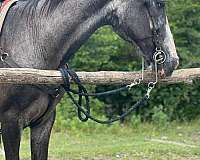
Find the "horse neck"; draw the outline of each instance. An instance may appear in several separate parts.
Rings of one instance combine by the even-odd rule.
[[[56,36],[59,37],[59,44],[61,44],[60,49],[60,55],[62,55],[61,61],[61,65],[63,65],[81,46],[98,28],[107,24],[107,16],[109,15],[110,11],[108,7],[107,2],[109,0],[75,0],[70,2],[66,0],[64,5],[63,5],[54,12],[54,16],[52,16],[55,21],[54,20],[56,30],[58,30],[54,32],[59,34]],[[63,18],[59,18],[56,20],[55,20],[58,14],[59,15]],[[65,6],[70,6],[70,8],[66,8]]]
[[[46,1],[52,2],[55,0],[38,0],[37,7],[33,9],[31,4],[28,8],[26,3],[31,3],[25,1],[20,3],[11,9],[11,10],[7,16],[9,20],[5,22],[5,26],[2,33],[1,40],[1,44],[6,51],[12,54],[13,59],[23,67],[29,67],[47,69],[56,69],[60,64],[63,65],[81,46],[98,28],[102,26],[107,24],[106,17],[109,13],[109,10],[107,6],[107,1],[111,0],[72,0],[74,1],[65,0],[59,5],[53,9],[49,10],[46,6],[48,7],[48,4],[44,5]],[[56,0],[59,2],[60,0]]]

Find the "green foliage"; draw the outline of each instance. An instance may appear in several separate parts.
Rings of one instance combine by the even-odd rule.
[[[158,108],[156,105],[153,109],[153,113],[154,113],[152,117],[152,121],[160,128],[167,126],[168,122],[168,117],[166,113],[164,113],[163,108],[163,107],[161,104]]]
[[[140,115],[133,115],[131,118],[130,124],[132,125],[129,127],[134,128],[139,128],[141,125],[141,119]]]
[[[112,29],[108,26],[100,29],[96,31],[96,32],[88,41],[79,51],[75,56],[70,63],[71,68],[73,68],[77,70],[94,71],[103,70],[134,70],[136,67],[137,63],[138,62],[134,61],[136,56],[135,53],[134,48],[133,48],[128,44],[117,36],[117,35],[113,33]]]
[[[94,71],[105,70],[128,71],[140,70],[141,62],[137,53],[137,49],[131,46],[114,33],[110,27],[103,27],[97,31],[79,51],[71,61],[70,64],[71,68],[77,71]],[[200,84],[198,80],[192,85],[179,84],[166,86],[157,86],[157,89],[153,91],[153,93],[151,101],[147,107],[136,110],[135,114],[128,117],[124,122],[128,121],[138,127],[142,121],[152,121],[161,126],[167,125],[169,121],[179,120],[180,121],[185,121],[198,118],[200,114]],[[167,1],[168,5],[167,13],[176,44],[177,49],[180,57],[180,68],[195,67],[200,67],[200,0],[174,0],[172,1]],[[98,99],[91,99],[93,114],[101,118],[105,115],[110,119],[114,115],[122,114],[125,111],[139,99],[141,98],[145,91],[145,86],[141,86],[128,93],[123,92],[119,94],[107,97],[102,97]],[[98,126],[94,126],[94,123],[89,122],[83,124],[78,121],[76,117],[76,112],[68,98],[66,96],[59,105],[58,108],[58,116],[56,123],[56,127],[58,131],[63,127],[72,129],[89,128],[102,128]],[[87,86],[90,90],[99,92],[115,88],[114,86]]]
[[[174,1],[169,1],[169,8],[168,6],[169,18],[170,24],[175,38],[177,47],[181,60],[181,67],[198,67],[200,64],[200,51],[199,49],[200,43],[200,1],[198,0],[172,0]]]

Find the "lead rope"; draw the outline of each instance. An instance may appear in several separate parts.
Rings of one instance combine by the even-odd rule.
[[[63,68],[61,68],[59,69],[62,74],[64,83],[62,86],[65,90],[69,97],[75,105],[77,108],[78,113],[78,117],[82,122],[86,122],[88,119],[92,119],[94,121],[105,124],[108,123],[113,123],[110,121],[101,121],[96,119],[90,115],[90,101],[89,97],[93,96],[94,97],[104,96],[111,95],[118,93],[122,91],[127,91],[134,87],[134,86],[138,85],[142,82],[143,78],[144,68],[144,61],[142,58],[142,77],[138,79],[137,79],[131,84],[117,89],[99,93],[88,93],[87,90],[82,84],[77,74],[73,71],[68,68],[68,66]],[[78,91],[74,90],[70,88],[69,78],[71,78],[78,86]],[[86,102],[86,106],[85,109],[82,105],[82,99],[84,97]],[[73,94],[75,94],[79,96],[78,103],[72,95]],[[119,119],[117,118],[115,121],[119,120],[126,116],[125,114],[124,116]],[[86,113],[87,111],[87,115]]]
[[[75,105],[78,111],[78,116],[80,120],[84,122],[90,119],[98,123],[103,124],[110,124],[124,118],[131,113],[136,109],[143,106],[149,101],[151,92],[155,87],[158,81],[158,71],[157,64],[161,63],[162,57],[158,51],[157,49],[155,53],[154,52],[154,56],[155,74],[155,82],[152,82],[148,83],[148,87],[146,93],[136,104],[129,108],[129,110],[121,116],[114,119],[109,120],[105,120],[105,121],[97,119],[90,114],[90,107],[89,96],[94,96],[105,95],[116,92],[116,90],[111,91],[107,92],[99,93],[87,93],[87,91],[85,87],[81,84],[81,82],[76,73],[70,70],[65,68],[61,68],[60,70],[62,74],[64,82],[65,82],[64,85],[62,85],[69,97]],[[132,84],[125,86],[125,88],[130,90],[132,88],[137,85],[141,84],[144,78],[144,60],[142,63],[142,78],[134,80],[134,82]],[[74,82],[78,85],[79,90],[78,92],[71,89],[70,88],[69,81],[69,77],[71,77]],[[86,110],[82,105],[82,96],[84,96],[86,101]],[[79,98],[78,103],[72,95],[72,93],[75,94],[79,95]],[[123,87],[119,89],[117,90],[119,91],[124,88]],[[80,99],[81,97],[81,101]]]
[[[105,124],[109,124],[119,120],[125,117],[132,112],[139,106],[146,102],[147,101],[147,97],[145,96],[137,103],[128,110],[129,111],[119,117],[112,120],[109,120],[105,121],[99,120],[90,115],[90,101],[89,96],[98,96],[114,94],[120,92],[120,91],[129,90],[134,86],[135,86],[141,83],[141,80],[143,79],[143,76],[142,77],[142,79],[141,79],[136,80],[131,84],[121,88],[115,90],[99,93],[87,93],[87,92],[86,88],[82,85],[76,73],[70,70],[65,68],[61,68],[60,70],[63,76],[63,79],[65,83],[66,84],[62,85],[69,97],[75,105],[78,111],[78,117],[82,122],[86,122],[89,118],[90,119],[98,123]],[[69,76],[71,77],[74,82],[78,85],[79,90],[78,92],[71,89],[70,90],[69,81]],[[82,96],[84,96],[86,101],[86,110],[82,105]],[[77,94],[79,97],[78,103],[72,95],[73,94]]]

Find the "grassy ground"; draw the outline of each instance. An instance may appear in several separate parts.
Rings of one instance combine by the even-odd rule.
[[[171,124],[162,129],[149,124],[140,125],[136,128],[122,126],[116,125],[109,127],[99,127],[96,129],[84,129],[72,131],[60,132],[61,133],[54,132],[51,137],[50,152],[49,154],[50,160],[200,160],[200,121],[196,121],[198,122],[179,124]],[[23,140],[21,150],[21,157],[25,160],[30,159],[30,154],[29,141],[27,135]]]

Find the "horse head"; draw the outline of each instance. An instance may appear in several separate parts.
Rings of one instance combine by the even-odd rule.
[[[150,64],[154,64],[155,58],[155,54],[158,54],[158,59],[159,55],[161,61],[158,65],[158,71],[159,75],[163,77],[171,75],[172,71],[177,68],[179,63],[179,59],[177,55],[175,44],[173,38],[169,25],[165,10],[165,0],[113,0],[112,3],[113,10],[114,10],[112,18],[112,25],[115,31],[124,39],[130,42],[130,43],[138,45],[141,50],[146,61]]]

